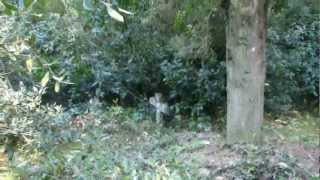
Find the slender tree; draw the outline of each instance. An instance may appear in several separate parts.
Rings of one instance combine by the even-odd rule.
[[[226,46],[227,80],[227,139],[228,143],[241,142],[254,142],[259,139],[260,130],[263,119],[264,99],[265,67],[266,26],[267,8],[267,0],[230,0],[228,6],[228,22],[226,30]]]

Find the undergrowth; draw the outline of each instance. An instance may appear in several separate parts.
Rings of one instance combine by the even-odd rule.
[[[309,178],[317,176],[315,172],[305,167],[294,157],[278,149],[278,144],[267,140],[265,145],[256,146],[250,145],[226,145],[223,137],[217,133],[209,132],[210,128],[188,130],[179,128],[160,126],[152,121],[151,116],[139,117],[137,109],[125,108],[116,104],[107,107],[95,98],[85,104],[79,104],[67,109],[60,106],[42,104],[41,95],[46,89],[42,87],[30,89],[23,87],[15,91],[5,82],[1,81],[1,107],[2,111],[1,118],[1,137],[9,162],[10,172],[15,179],[126,179],[212,179],[216,177],[248,179],[253,179],[264,177],[271,179]],[[306,131],[300,131],[296,122],[302,121],[297,119],[286,125],[284,120],[276,126],[271,126],[275,131],[288,126],[297,127],[291,131],[299,133],[304,139],[303,143],[314,145],[314,134],[307,135]],[[287,141],[293,143],[296,141]]]

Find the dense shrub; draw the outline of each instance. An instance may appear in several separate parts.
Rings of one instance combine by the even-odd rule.
[[[20,83],[18,90],[13,90],[8,82],[1,80],[0,83],[0,91],[1,95],[0,100],[0,107],[1,111],[0,118],[1,131],[0,136],[1,141],[6,144],[6,150],[14,147],[18,143],[22,143],[26,151],[37,149],[36,151],[46,152],[50,151],[53,145],[71,142],[79,136],[79,132],[72,124],[73,114],[69,112],[64,114],[62,106],[52,105],[46,105],[42,104],[42,97],[45,92],[45,88],[36,86],[31,89],[25,88],[27,87]]]
[[[266,103],[268,110],[280,112],[282,111],[286,111],[293,107],[315,107],[319,102],[319,61],[320,55],[319,50],[320,22],[318,18],[319,12],[307,6],[300,8],[294,6],[280,11],[282,12],[271,17],[268,33],[267,65],[267,83],[270,85],[266,87]]]
[[[105,7],[98,1],[85,8],[79,3],[70,3],[69,8],[62,14],[49,13],[40,17],[30,13],[4,20],[8,25],[1,28],[1,49],[4,70],[12,69],[15,73],[9,74],[9,79],[16,82],[23,81],[28,85],[41,80],[47,72],[51,73],[45,100],[52,100],[65,105],[87,101],[94,96],[109,103],[118,98],[121,105],[135,105],[140,104],[142,108],[147,102],[146,100],[156,92],[161,92],[165,95],[171,106],[177,114],[197,116],[217,114],[225,109],[226,91],[224,53],[225,40],[223,23],[225,18],[218,6],[219,1],[200,1],[189,0],[184,3],[160,1],[151,4],[144,1],[138,2],[128,2],[120,1],[120,5],[124,5],[128,9],[136,11],[134,16],[126,16],[126,22],[122,24],[114,21],[106,21],[109,17]],[[319,21],[316,17],[319,12],[312,7],[312,3],[303,3],[301,12],[291,13],[297,10],[295,6],[288,5],[270,15],[268,32],[266,102],[267,111],[282,112],[298,106],[313,107],[318,101],[318,87],[319,55],[317,44],[319,33]],[[33,61],[32,73],[27,73],[26,62],[30,57]],[[24,51],[11,51],[10,47],[23,45]],[[60,93],[54,92],[54,86],[58,83],[61,87]],[[63,78],[63,82],[70,82],[74,84],[59,83],[58,78]]]
[[[210,130],[209,121],[223,119],[226,101],[225,26],[226,17],[219,5],[221,1],[217,0],[200,1],[196,0],[174,1],[163,0],[153,1],[119,0],[119,4],[130,10],[135,11],[135,15],[125,15],[125,23],[112,22],[102,1],[94,0],[39,1],[32,10],[23,11],[10,0],[6,0],[14,10],[9,9],[0,1],[0,13],[6,13],[0,16],[0,112],[0,142],[6,144],[6,150],[14,168],[22,178],[41,179],[73,178],[86,179],[112,178],[135,179],[145,178],[158,179],[191,179],[196,176],[195,167],[183,163],[176,156],[187,150],[192,154],[205,144],[212,150],[215,141],[193,142],[187,137],[185,144],[177,144],[180,135],[149,121],[152,108],[147,99],[156,92],[163,93],[175,119],[167,124],[194,130]],[[313,108],[319,101],[319,27],[318,10],[312,7],[311,0],[295,2],[299,5],[284,4],[270,15],[268,33],[266,99],[267,112],[284,112],[294,108]],[[289,178],[302,169],[279,154],[276,161],[269,161],[276,153],[267,144],[266,150],[257,151],[256,147],[240,149],[245,157],[245,161],[215,171],[216,175],[224,174],[228,177],[238,176],[248,179],[268,174],[272,177]],[[12,155],[14,148],[20,148],[17,156]],[[23,142],[16,147],[16,141]]]

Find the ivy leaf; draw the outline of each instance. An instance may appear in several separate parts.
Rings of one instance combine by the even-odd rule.
[[[43,77],[41,80],[41,86],[44,87],[46,86],[49,81],[50,77],[50,73],[48,71]]]
[[[57,94],[58,93],[60,92],[60,82],[56,81],[55,83],[54,90]]]
[[[31,73],[32,72],[33,64],[33,60],[30,58],[26,60],[26,64],[27,70]]]

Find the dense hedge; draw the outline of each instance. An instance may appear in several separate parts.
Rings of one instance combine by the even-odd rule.
[[[267,70],[267,81],[270,85],[266,89],[266,102],[268,110],[277,111],[286,111],[294,106],[303,107],[303,106],[308,107],[317,106],[319,103],[319,59],[320,55],[319,46],[320,29],[319,12],[311,7],[299,7],[293,6],[289,9],[283,9],[282,12],[271,17],[268,31]]]
[[[117,98],[122,105],[135,105],[145,102],[155,92],[162,92],[178,114],[198,116],[217,114],[225,109],[226,95],[226,78],[224,58],[224,16],[220,11],[215,1],[199,1],[190,0],[185,3],[161,2],[156,4],[143,6],[144,1],[126,4],[126,8],[136,12],[135,16],[127,16],[124,24],[105,20],[109,18],[104,7],[97,4],[92,5],[95,10],[79,9],[78,5],[71,6],[63,15],[52,14],[40,17],[32,13],[14,18],[6,19],[6,23],[11,23],[11,30],[6,31],[2,29],[0,37],[3,41],[1,50],[7,53],[2,55],[2,65],[15,71],[20,72],[10,74],[9,79],[17,81],[22,80],[30,83],[39,82],[48,71],[54,76],[63,76],[65,80],[74,83],[73,85],[63,84],[59,95],[52,90],[56,80],[50,80],[47,98],[65,104],[86,101],[91,97],[96,96],[111,103]],[[302,107],[313,108],[319,101],[319,26],[318,11],[312,8],[312,4],[304,4],[302,10],[297,11],[296,6],[287,6],[271,14],[269,19],[267,61],[266,107],[268,111],[279,112],[287,111],[292,108]],[[31,57],[34,61],[34,67],[31,74],[26,72],[25,61]],[[8,47],[17,45],[25,47],[25,51],[17,53],[8,51]],[[75,13],[75,9],[80,10]]]

